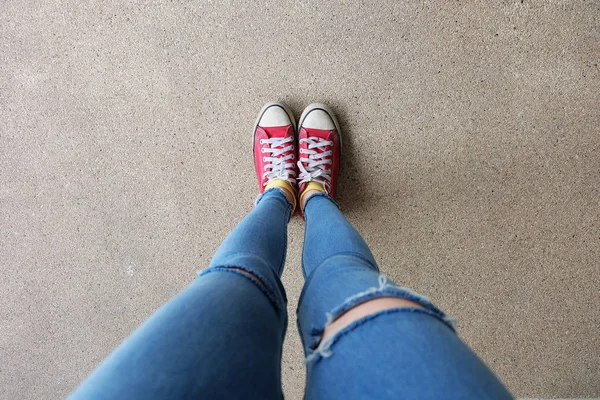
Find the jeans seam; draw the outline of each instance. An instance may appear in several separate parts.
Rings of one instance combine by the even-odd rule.
[[[309,216],[304,213],[305,222],[304,233],[304,239],[302,247],[301,266],[302,274],[304,279],[306,280],[307,276],[305,272],[304,251],[305,251],[306,243],[306,235],[309,223]]]
[[[286,214],[287,218],[284,217],[282,230],[284,231],[284,235],[283,248],[282,257],[279,264],[278,273],[280,277],[283,273],[283,271],[285,264],[287,254],[288,236],[287,226],[291,217],[290,213],[293,206],[288,203],[288,206],[286,210]]]

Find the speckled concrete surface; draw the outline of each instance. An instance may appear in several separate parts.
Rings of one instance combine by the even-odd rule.
[[[0,4],[0,398],[61,399],[136,326],[193,279],[195,270],[205,266],[221,240],[251,208],[256,192],[250,149],[250,128],[263,102],[283,99],[298,113],[311,101],[326,101],[338,112],[345,134],[345,155],[339,201],[348,217],[364,235],[387,275],[425,294],[458,319],[461,335],[519,397],[582,397],[600,395],[600,155],[599,109],[600,7],[597,1],[334,1],[86,1],[47,0],[38,4],[17,0]],[[302,398],[304,371],[294,312],[302,281],[299,266],[303,233],[300,219],[291,222],[288,262],[284,282],[289,291],[290,324],[283,363],[284,390],[289,399]]]

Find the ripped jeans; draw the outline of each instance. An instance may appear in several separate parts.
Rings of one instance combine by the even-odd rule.
[[[511,395],[479,358],[459,339],[449,318],[426,298],[396,285],[381,275],[371,252],[359,234],[343,216],[333,201],[324,194],[316,194],[305,205],[306,228],[302,270],[306,280],[298,307],[298,327],[306,356],[307,374],[305,397],[309,399],[511,399]],[[112,353],[70,396],[74,399],[115,399],[119,398],[160,399],[198,398],[209,399],[279,399],[283,397],[281,385],[281,353],[287,325],[286,296],[280,280],[285,261],[288,223],[292,207],[279,189],[271,189],[260,197],[255,208],[223,242],[210,264],[191,285],[156,312]],[[397,297],[419,303],[423,308],[412,307],[394,308],[370,314],[351,323],[325,341],[320,342],[325,326],[347,310],[363,302],[380,297]]]

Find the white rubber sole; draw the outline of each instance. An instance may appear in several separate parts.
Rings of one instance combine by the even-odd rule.
[[[339,137],[340,147],[340,161],[341,161],[343,145],[342,147],[342,134],[339,123],[334,113],[329,107],[324,104],[320,103],[312,103],[304,109],[299,120],[298,124],[299,130],[302,125],[307,115],[312,111],[316,109],[320,109],[326,112],[332,119]]]

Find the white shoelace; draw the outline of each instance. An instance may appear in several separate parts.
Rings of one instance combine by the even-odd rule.
[[[331,156],[332,150],[324,151],[327,146],[332,146],[334,142],[315,137],[308,137],[299,141],[300,144],[307,143],[309,147],[306,149],[300,148],[300,158],[298,162],[300,173],[298,184],[314,181],[322,184],[328,193],[330,189],[331,177],[331,170],[325,170],[323,166],[332,164]],[[317,149],[324,152],[318,152],[312,149]],[[303,157],[303,154],[308,155]]]
[[[267,144],[271,147],[262,147],[260,152],[270,154],[270,156],[263,156],[264,167],[263,180],[266,176],[267,180],[264,186],[266,186],[276,179],[281,179],[289,181],[294,186],[296,173],[294,167],[293,159],[294,157],[293,153],[283,156],[286,153],[295,149],[293,144],[294,138],[292,137],[285,138],[279,138],[261,139],[260,144]]]

